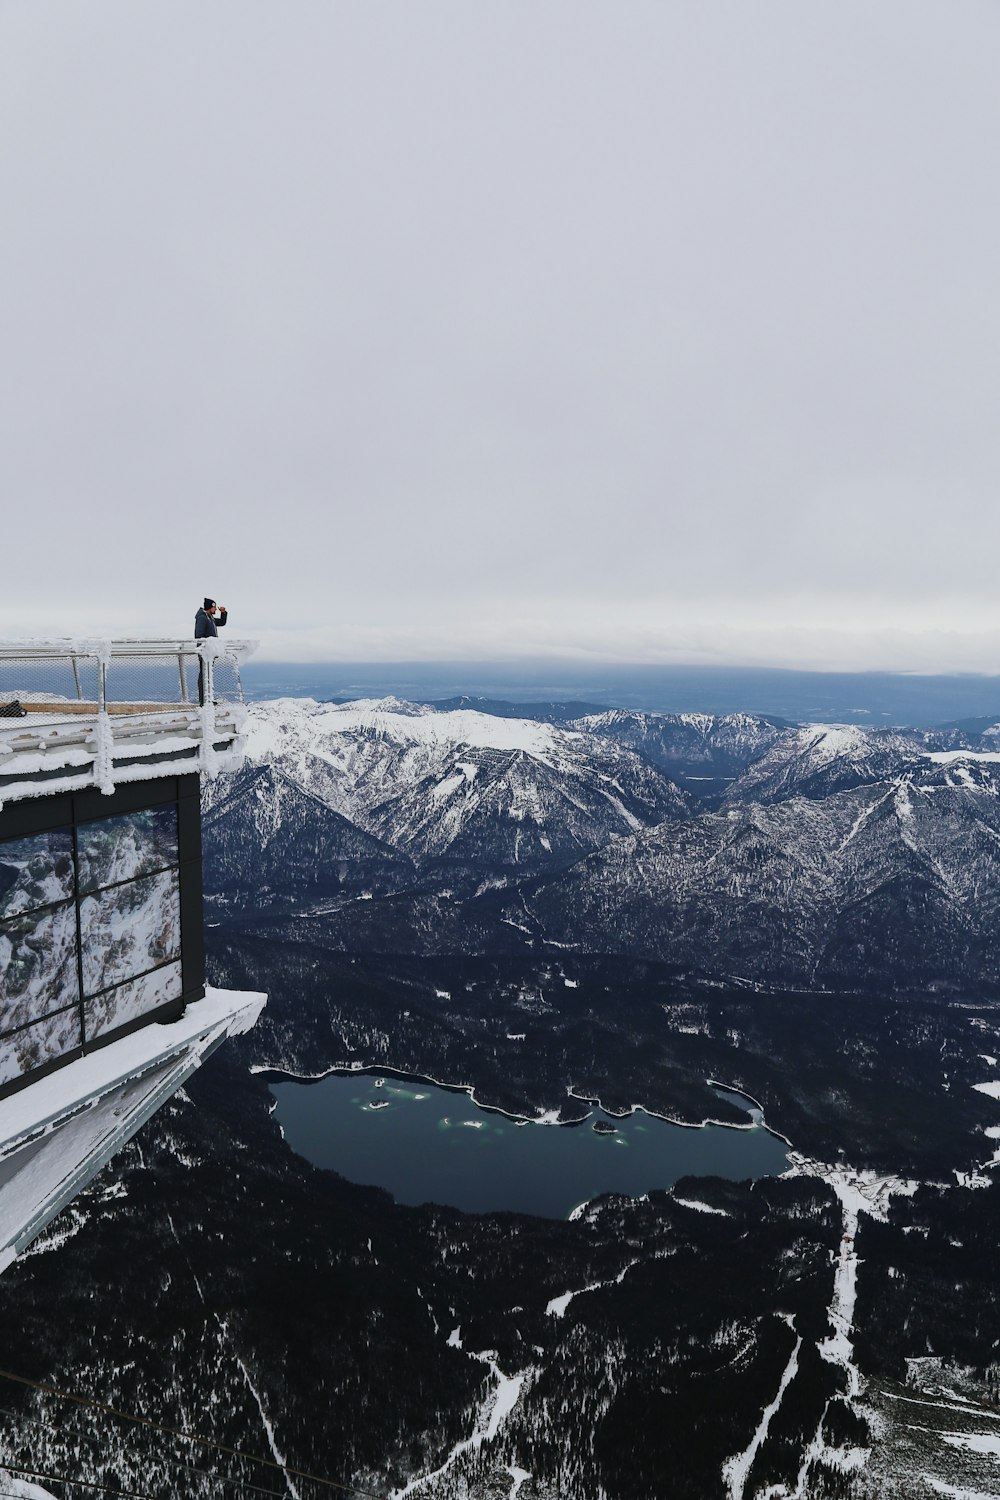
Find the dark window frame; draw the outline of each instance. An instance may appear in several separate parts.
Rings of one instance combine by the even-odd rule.
[[[80,1040],[75,1046],[24,1074],[0,1084],[0,1099],[19,1091],[30,1083],[85,1055],[85,1046]],[[50,1019],[73,1012],[77,1012],[77,1026],[80,1026],[79,1008],[75,1001],[11,1030],[0,1037],[0,1046],[4,1045],[21,1034]]]
[[[150,808],[131,809],[124,813],[110,814],[104,819],[90,819],[88,823],[110,822],[119,817],[128,817],[130,813],[151,812],[159,811],[165,806],[173,806],[177,848],[177,859],[166,865],[158,866],[136,875],[119,880],[94,884],[79,884],[79,896],[95,895],[104,891],[114,889],[138,880],[177,869],[181,859],[179,821],[176,805],[160,803]],[[78,830],[82,825],[78,823],[74,828],[74,858],[77,864],[77,878],[79,879],[81,859],[77,845]]]
[[[99,999],[115,990],[121,989],[162,969],[180,964],[183,969],[182,952],[178,952],[175,956],[161,961],[102,988],[85,994],[83,998],[85,1002]]]
[[[177,918],[180,923],[180,879],[179,866],[171,866],[165,871],[144,874],[129,881],[119,882],[109,886],[81,892],[77,907],[79,925],[78,952],[80,959],[82,998],[92,998],[122,986],[167,963],[175,963],[181,960],[183,947],[182,934],[178,932],[179,948],[167,958],[150,965],[145,969],[124,975],[108,984],[104,984],[95,989],[86,989],[83,971],[86,962],[83,935],[83,921],[82,906],[85,901],[99,902],[109,892],[113,892],[130,885],[139,885],[149,880],[160,879],[164,873],[176,878],[177,908]],[[92,937],[88,930],[86,947],[89,953]]]
[[[48,1018],[76,1008],[79,1014],[82,1045],[0,1086],[0,1100],[24,1088],[53,1071],[149,1025],[179,1019],[187,1006],[205,995],[205,965],[200,797],[200,777],[194,773],[126,783],[108,797],[91,787],[0,806],[0,855],[4,842],[67,829],[72,835],[74,869],[73,894],[68,900],[75,904],[77,931],[77,997],[0,1034],[4,1040]],[[131,813],[152,810],[172,804],[176,809],[178,862],[143,874],[139,879],[177,871],[180,909],[180,954],[87,996],[83,988],[80,903],[83,899],[133,882],[126,880],[83,890],[79,882],[78,830],[86,825]],[[180,961],[181,997],[97,1037],[87,1038],[85,1007],[89,1001]],[[52,902],[12,916],[11,921],[68,903]]]
[[[74,900],[71,896],[59,902],[51,903],[46,906],[19,913],[0,922],[0,931],[23,919],[27,919],[36,916],[40,913],[54,912],[62,908],[73,909],[77,930],[75,965],[79,976],[79,912]],[[0,1040],[17,1033],[26,1027],[46,1019],[78,1004],[78,997],[54,1005],[51,1009],[39,1012],[28,1021],[5,1027],[0,1021]]]

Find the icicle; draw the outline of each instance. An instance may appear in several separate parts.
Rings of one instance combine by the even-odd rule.
[[[106,796],[114,794],[115,789],[113,759],[114,743],[110,717],[105,710],[100,710],[96,720],[96,750],[94,766],[95,780],[102,794]]]

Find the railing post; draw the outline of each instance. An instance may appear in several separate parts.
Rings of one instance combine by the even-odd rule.
[[[104,643],[98,657],[98,695],[97,740],[95,763],[95,778],[103,795],[110,795],[114,792],[113,737],[107,707],[107,672],[111,651],[111,643]]]
[[[180,700],[184,705],[189,702],[188,688],[185,667],[185,656],[182,650],[180,651],[177,658],[178,662],[180,685]]]
[[[79,670],[78,660],[75,652],[71,657],[71,661],[72,669],[76,691],[78,701],[83,699]]]
[[[202,688],[201,697],[201,736],[200,763],[202,771],[208,780],[214,779],[217,772],[217,759],[215,750],[216,720],[214,700],[214,657],[215,641],[210,639],[201,643],[198,648],[201,664],[200,680]]]

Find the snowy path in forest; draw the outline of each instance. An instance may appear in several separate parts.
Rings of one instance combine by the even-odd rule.
[[[841,1207],[842,1233],[835,1266],[833,1289],[828,1315],[833,1332],[818,1345],[822,1358],[844,1369],[850,1399],[858,1395],[861,1379],[853,1360],[853,1324],[857,1293],[858,1262],[856,1240],[860,1214],[864,1212],[883,1222],[887,1219],[891,1198],[895,1195],[913,1195],[918,1185],[915,1181],[893,1176],[879,1176],[871,1170],[859,1170],[816,1162],[792,1153],[792,1166],[786,1176],[801,1175],[816,1177],[826,1182],[834,1192]]]
[[[790,1357],[782,1374],[776,1394],[764,1411],[749,1444],[744,1451],[726,1460],[722,1469],[722,1476],[727,1488],[728,1500],[743,1500],[746,1483],[753,1461],[767,1436],[771,1421],[779,1409],[785,1392],[797,1373],[799,1354],[803,1343],[801,1335],[797,1335]],[[794,1328],[794,1321],[789,1319],[790,1325]]]
[[[497,1383],[479,1408],[472,1434],[454,1445],[443,1462],[437,1469],[416,1477],[401,1488],[391,1492],[390,1500],[398,1500],[444,1476],[465,1453],[480,1449],[484,1443],[495,1438],[517,1404],[528,1370],[512,1376],[505,1376],[499,1367],[495,1350],[483,1351],[466,1351],[470,1357],[488,1365]],[[523,1483],[530,1475],[511,1464],[507,1469],[513,1480],[511,1496],[515,1496]],[[454,1347],[462,1347],[460,1341],[451,1335],[447,1342]]]
[[[817,1345],[820,1357],[844,1371],[846,1400],[852,1401],[860,1392],[860,1376],[854,1361],[853,1330],[859,1262],[855,1246],[860,1213],[885,1221],[893,1195],[911,1195],[919,1185],[914,1181],[892,1176],[880,1176],[868,1169],[856,1170],[843,1165],[833,1166],[790,1152],[791,1167],[785,1176],[812,1176],[829,1184],[841,1207],[841,1237],[836,1256],[831,1299],[827,1314],[832,1332]],[[808,1500],[811,1467],[819,1461],[846,1474],[864,1467],[869,1451],[860,1447],[834,1448],[828,1445],[822,1433],[829,1403],[826,1405],[814,1434],[804,1450],[793,1490],[782,1484],[772,1486],[767,1494],[775,1500]],[[730,1500],[742,1500],[742,1490],[730,1489]],[[783,1395],[784,1381],[776,1399]]]
[[[564,1317],[569,1304],[575,1298],[614,1285],[622,1283],[629,1270],[640,1263],[638,1258],[627,1263],[615,1277],[589,1284],[581,1288],[563,1293],[549,1300],[545,1309],[546,1315],[558,1318]]]

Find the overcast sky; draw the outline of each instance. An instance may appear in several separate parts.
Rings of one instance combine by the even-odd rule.
[[[1000,193],[1000,5],[984,0],[109,0],[0,0],[0,632],[184,634],[205,591],[232,607],[231,632],[259,637],[271,658],[394,659],[532,656],[1000,671]]]

